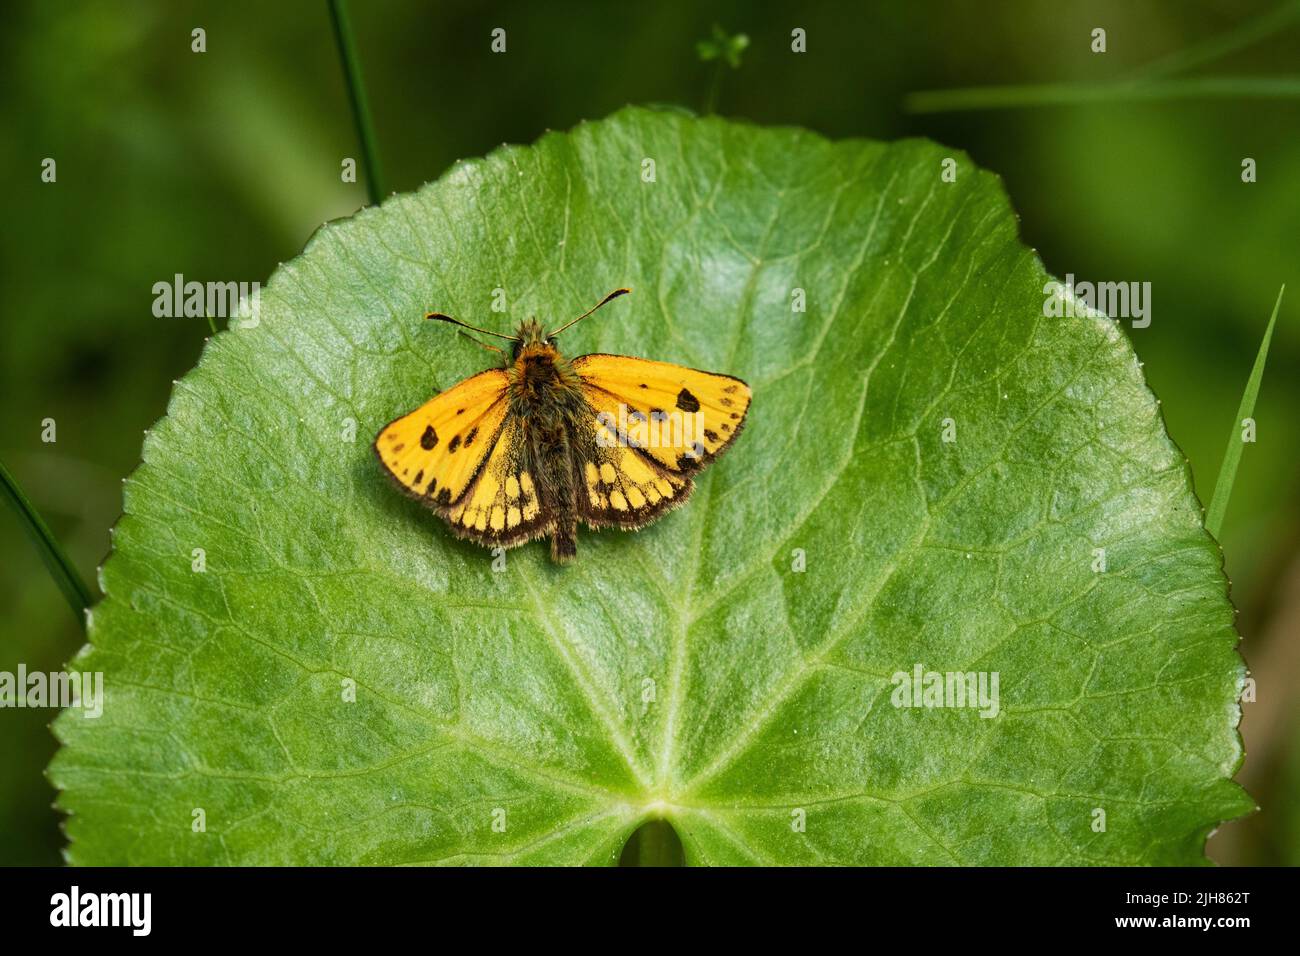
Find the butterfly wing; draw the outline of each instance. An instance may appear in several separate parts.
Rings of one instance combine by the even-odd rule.
[[[492,452],[465,495],[444,514],[457,534],[490,546],[512,547],[551,532],[556,517],[540,500],[533,476],[525,462],[523,428],[517,416],[508,414]]]
[[[379,460],[389,473],[408,493],[447,516],[447,510],[461,501],[498,444],[508,409],[506,397],[507,377],[502,369],[492,369],[471,377],[436,396],[414,411],[386,425],[375,439],[374,447]]]
[[[606,439],[609,435],[594,412],[580,424],[583,431],[576,443],[575,468],[576,501],[578,514],[587,525],[594,527],[613,526],[628,529],[639,529],[687,500],[692,490],[690,477],[668,471],[638,449]]]
[[[617,431],[632,447],[637,447],[671,473],[689,474],[702,468],[729,446],[743,426],[752,395],[746,382],[730,376],[700,371],[673,364],[617,355],[593,354],[577,358],[571,364],[583,381],[583,392],[607,428]]]
[[[592,413],[578,444],[578,510],[587,524],[639,528],[684,502],[692,490],[691,475],[726,450],[742,428],[752,395],[747,384],[734,377],[699,371],[678,365],[623,356],[594,354],[576,358],[571,365],[582,380],[582,390]]]

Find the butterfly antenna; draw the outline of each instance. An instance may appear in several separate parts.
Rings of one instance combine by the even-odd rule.
[[[479,346],[484,349],[492,351],[497,353],[504,354],[504,350],[499,347],[481,341],[473,337],[463,330],[457,329],[458,334],[474,344]]]
[[[479,328],[468,324],[441,313],[428,313],[425,317],[426,320],[433,320],[444,321],[468,330],[490,335],[513,341],[516,337],[490,330]]]
[[[552,332],[547,337],[553,337],[585,318],[589,316],[603,306],[614,299],[631,292],[631,288],[620,288],[613,291],[607,295],[591,309]]]

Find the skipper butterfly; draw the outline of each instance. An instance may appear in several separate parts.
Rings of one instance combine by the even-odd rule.
[[[491,547],[511,547],[549,535],[553,560],[565,564],[577,555],[577,524],[638,530],[687,500],[693,488],[692,476],[728,448],[743,426],[751,398],[750,387],[740,379],[663,362],[610,354],[590,354],[567,360],[555,346],[557,335],[631,289],[619,288],[560,329],[547,333],[534,318],[522,322],[513,336],[474,327],[437,312],[425,316],[510,341],[509,351],[472,340],[502,355],[503,365],[474,375],[385,426],[373,443],[378,459],[403,490],[440,514],[458,535]]]

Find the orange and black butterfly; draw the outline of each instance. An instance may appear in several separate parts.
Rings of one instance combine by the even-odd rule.
[[[609,354],[588,354],[568,361],[556,348],[555,339],[563,331],[630,289],[613,291],[589,311],[549,334],[534,318],[522,322],[513,336],[476,328],[436,312],[425,316],[510,340],[509,352],[479,343],[502,354],[504,366],[475,374],[382,428],[373,445],[381,463],[404,490],[439,513],[458,535],[491,547],[511,547],[549,535],[553,560],[564,563],[576,557],[577,525],[638,529],[688,500],[694,475],[730,445],[742,428],[751,398],[749,386],[739,379],[662,362]]]

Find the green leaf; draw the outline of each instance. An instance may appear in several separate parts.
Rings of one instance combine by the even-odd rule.
[[[680,836],[688,863],[1201,863],[1207,831],[1252,805],[1230,778],[1240,762],[1237,695],[1244,676],[1219,556],[1125,335],[1104,317],[1044,318],[1045,270],[1016,237],[1016,220],[996,180],[961,155],[922,141],[832,143],[808,133],[634,109],[454,168],[434,184],[324,228],[263,290],[260,325],[221,332],[178,387],[131,480],[80,669],[105,672],[104,716],[61,715],[55,729],[64,746],[52,766],[75,863],[612,863],[638,824],[666,818]],[[565,320],[624,283],[636,292],[573,329],[568,349],[636,354],[739,375],[755,388],[748,428],[684,507],[640,533],[581,533],[576,565],[556,567],[540,542],[509,553],[505,568],[389,486],[367,444],[381,425],[486,364],[483,352],[420,317],[431,308],[504,330],[528,315]],[[894,707],[894,674],[923,670],[999,674],[998,710]],[[940,180],[944,157],[958,158],[956,182]],[[505,290],[508,315],[489,311],[496,288]]]

